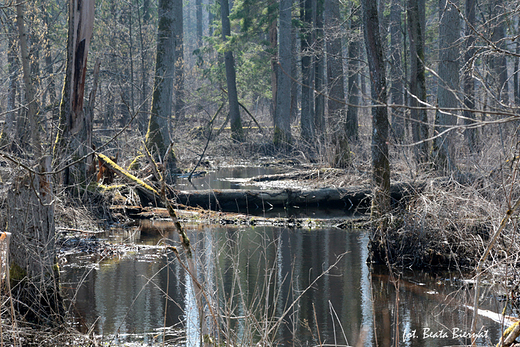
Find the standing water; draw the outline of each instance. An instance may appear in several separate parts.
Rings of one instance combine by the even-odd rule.
[[[383,271],[370,271],[367,265],[367,234],[361,231],[347,231],[336,229],[320,229],[312,230],[271,227],[203,227],[187,231],[195,249],[197,279],[202,285],[206,296],[202,301],[209,301],[214,312],[198,310],[192,283],[175,255],[157,247],[145,246],[157,244],[163,237],[171,241],[177,238],[170,226],[148,221],[140,228],[136,242],[142,245],[140,250],[122,257],[103,260],[93,264],[87,259],[72,256],[62,268],[62,285],[74,299],[74,309],[83,325],[114,344],[131,341],[161,345],[164,338],[166,345],[199,346],[202,324],[213,339],[229,344],[249,346],[261,341],[263,345],[298,346],[336,346],[355,345],[362,335],[366,346],[446,346],[467,344],[469,340],[462,337],[470,331],[472,312],[463,308],[472,295],[464,282],[447,274],[437,277],[421,273],[403,275],[398,279]],[[478,345],[489,345],[499,340],[501,326],[486,318],[480,318],[477,325],[480,330]],[[502,308],[497,301],[487,300],[485,308],[501,313]],[[215,320],[221,329],[218,333],[215,328]]]

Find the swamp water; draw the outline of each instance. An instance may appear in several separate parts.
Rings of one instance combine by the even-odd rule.
[[[188,234],[196,251],[198,277],[222,324],[229,328],[230,337],[236,345],[253,345],[260,339],[259,334],[269,332],[269,341],[279,346],[354,345],[365,326],[365,346],[394,346],[397,337],[401,346],[448,346],[465,344],[469,341],[458,337],[470,331],[472,311],[464,309],[463,303],[471,302],[472,294],[462,281],[447,274],[437,276],[420,273],[409,273],[394,281],[385,271],[370,271],[366,263],[368,237],[364,231],[329,229],[304,230],[273,227],[201,227],[188,227]],[[120,257],[93,263],[90,257],[72,257],[62,267],[62,285],[75,300],[75,310],[85,326],[114,344],[134,341],[160,346],[164,336],[166,345],[198,346],[200,319],[191,282],[173,253],[154,247],[162,239],[177,240],[172,224],[164,221],[146,221],[139,229],[123,234],[109,234],[114,242],[134,242],[140,249]],[[491,345],[497,342],[501,329],[499,324],[482,317],[477,325],[482,337],[478,341],[478,345]],[[503,305],[483,289],[484,307],[500,313]],[[213,320],[207,311],[207,321],[211,327]]]
[[[471,285],[461,279],[461,274],[406,273],[396,280],[383,270],[371,269],[366,265],[368,236],[365,231],[328,228],[310,230],[306,229],[259,226],[254,227],[187,225],[187,231],[195,251],[197,279],[202,285],[222,329],[227,330],[229,344],[249,346],[261,341],[261,345],[298,346],[334,346],[354,345],[363,334],[366,346],[447,346],[468,344],[469,340],[460,337],[470,331],[472,311],[464,308],[464,304],[472,303]],[[156,245],[175,243],[178,238],[171,221],[142,221],[140,228],[108,232],[98,238],[137,247],[135,251],[100,261],[89,255],[69,256],[61,268],[62,287],[71,299],[78,324],[85,330],[101,336],[111,345],[132,344],[178,346],[199,346],[201,320],[210,330],[215,321],[207,310],[201,319],[190,278],[173,253]],[[177,181],[179,189],[261,189],[239,179],[260,175],[282,173],[278,168],[254,167],[222,168],[190,182],[182,178]],[[264,212],[264,216],[327,218],[346,217],[344,210],[331,211],[320,209],[289,209]],[[480,316],[477,326],[481,333],[477,345],[493,345],[501,334],[501,325]],[[482,307],[498,313],[502,311],[504,303],[497,300],[493,288],[482,288]]]

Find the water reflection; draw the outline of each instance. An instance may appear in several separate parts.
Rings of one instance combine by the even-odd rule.
[[[177,189],[184,190],[222,189],[259,189],[258,186],[240,182],[244,179],[262,175],[268,175],[281,173],[283,169],[275,167],[235,166],[233,167],[224,167],[220,168],[216,171],[209,172],[202,176],[192,178],[191,183],[183,176],[179,177],[176,183]],[[232,180],[228,179],[233,176]]]
[[[81,259],[71,259],[63,268],[64,288],[75,297],[76,310],[88,326],[93,326],[96,333],[100,335],[153,333],[143,340],[163,339],[157,328],[174,326],[185,332],[183,343],[194,347],[206,332],[216,339],[230,339],[243,345],[253,345],[262,338],[273,344],[306,346],[321,345],[356,345],[362,327],[367,327],[365,346],[442,346],[464,344],[468,340],[452,338],[454,329],[460,333],[469,331],[471,313],[464,310],[461,304],[472,294],[467,290],[461,290],[461,281],[438,281],[449,274],[436,278],[423,274],[408,274],[396,279],[377,269],[371,272],[365,262],[367,255],[367,237],[363,232],[332,229],[304,230],[269,227],[232,228],[205,228],[189,230],[189,235],[196,249],[198,281],[203,284],[207,296],[201,300],[210,304],[217,317],[208,310],[198,311],[192,283],[174,255],[158,249],[147,249],[116,259],[104,261],[89,269],[79,266]],[[488,336],[479,340],[479,346],[498,339],[500,326],[487,319],[483,319],[477,324]],[[156,242],[163,236],[142,230],[141,237],[149,244]],[[213,333],[216,319],[222,330],[222,335]],[[498,312],[502,309],[489,302],[487,308]],[[170,232],[162,235],[175,240],[175,235]]]

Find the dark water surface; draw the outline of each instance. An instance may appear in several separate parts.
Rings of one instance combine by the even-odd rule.
[[[463,304],[470,302],[471,292],[457,276],[445,274],[408,273],[396,281],[383,271],[370,271],[365,261],[367,256],[367,236],[365,232],[334,229],[305,230],[270,227],[200,227],[188,231],[196,250],[198,281],[202,283],[215,311],[228,318],[226,323],[238,345],[253,345],[258,339],[258,334],[250,331],[257,326],[264,332],[272,329],[271,340],[282,346],[355,345],[363,326],[367,328],[364,346],[391,346],[399,339],[399,346],[448,346],[466,344],[468,340],[454,338],[470,331],[471,313],[463,308]],[[63,288],[75,298],[75,307],[84,324],[109,340],[118,334],[116,342],[135,340],[160,344],[164,327],[175,343],[198,346],[200,321],[192,285],[173,253],[146,246],[157,244],[161,238],[176,239],[170,225],[157,221],[155,227],[150,224],[137,231],[118,236],[120,242],[129,239],[143,245],[142,249],[116,259],[105,260],[92,264],[88,258],[70,258],[68,263],[62,266]],[[479,340],[479,345],[497,343],[501,326],[483,317],[477,324],[484,337]],[[487,308],[501,313],[501,304],[493,300],[494,296],[483,290]],[[282,324],[275,324],[283,316]]]

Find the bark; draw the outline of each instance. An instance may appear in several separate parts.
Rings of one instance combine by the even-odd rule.
[[[225,60],[226,77],[228,92],[229,110],[229,116],[231,127],[232,138],[236,141],[240,142],[244,141],[244,137],[241,120],[238,102],[238,98],[236,82],[236,75],[234,58],[232,50],[226,49],[224,56]],[[227,37],[231,36],[231,32],[229,16],[229,0],[221,0],[222,40],[227,42]]]
[[[359,63],[361,54],[362,54],[360,41],[357,36],[360,31],[360,26],[359,13],[352,13],[352,16],[350,25],[351,31],[354,35],[353,39],[349,42],[348,51],[348,100],[347,117],[345,126],[347,135],[351,142],[358,141],[358,130],[359,126],[358,119],[358,106],[360,103],[360,90],[359,86],[360,78],[360,70]],[[365,77],[361,77],[362,80]]]
[[[439,80],[438,84],[437,101],[439,109],[436,113],[434,135],[441,133],[457,123],[457,118],[453,113],[456,111],[446,110],[442,109],[456,108],[458,104],[459,76],[459,51],[458,42],[460,34],[460,21],[457,9],[458,1],[454,0],[448,2],[445,0],[439,0],[439,17],[440,21],[439,30],[439,63],[438,72]],[[433,145],[432,156],[436,169],[446,172],[449,172],[455,169],[455,161],[452,142],[453,132],[434,138]]]
[[[51,171],[51,156],[46,156],[41,161],[37,170],[43,174],[35,175],[31,173],[18,172],[11,187],[8,191],[7,204],[7,232],[11,232],[10,256],[9,254],[11,283],[17,285],[13,287],[13,297],[18,298],[15,302],[16,308],[28,321],[40,324],[52,324],[60,322],[63,312],[62,304],[59,292],[59,276],[56,257],[55,240],[54,208],[52,190],[52,176],[43,173]]]
[[[28,47],[27,36],[24,23],[24,15],[23,4],[16,4],[17,18],[17,22],[19,38],[21,60],[22,64],[23,77],[25,88],[25,98],[28,105],[27,114],[27,118],[29,122],[31,138],[32,153],[36,159],[40,159],[42,152],[39,131],[37,124],[38,107],[36,88],[31,77],[29,49]]]
[[[314,64],[314,77],[315,75],[314,88],[321,93],[316,95],[315,94],[314,117],[314,126],[319,143],[323,143],[325,136],[325,96],[322,94],[325,88],[325,66],[324,41],[323,12],[324,0],[314,0],[313,16],[314,28],[315,55]]]
[[[167,158],[169,165],[168,170],[170,174],[175,170],[176,162],[173,152],[166,153],[170,143],[169,122],[171,116],[172,104],[175,60],[174,58],[174,40],[173,35],[174,31],[175,9],[173,0],[160,0],[158,9],[159,13],[156,60],[154,84],[154,90],[152,98],[152,106],[149,118],[148,127],[145,142],[146,146],[152,153],[157,161],[161,162]]]
[[[11,22],[7,24],[9,34],[8,35],[8,45],[7,60],[9,77],[7,99],[7,111],[4,128],[3,127],[0,144],[5,145],[9,143],[14,143],[16,131],[16,122],[19,113],[16,109],[16,99],[18,88],[18,82],[19,66],[17,44],[16,36],[14,32],[14,26]]]
[[[334,167],[347,167],[350,163],[350,155],[349,142],[344,124],[346,114],[345,106],[341,101],[345,100],[344,86],[343,57],[340,8],[338,0],[326,0],[324,14],[327,43],[326,47],[327,51],[327,77],[326,75],[327,87],[329,96],[328,103],[329,132],[331,133],[333,150],[334,151],[331,165]]]
[[[184,76],[184,37],[183,33],[184,29],[183,16],[183,0],[174,0],[175,15],[174,24],[174,29],[175,65],[174,74],[175,72],[175,83],[174,87],[175,97],[175,118],[178,123],[184,121],[185,115],[185,99]]]
[[[408,0],[407,14],[410,46],[410,95],[410,117],[412,121],[412,137],[414,142],[419,143],[415,148],[416,160],[421,163],[428,162],[428,143],[426,140],[428,137],[428,120],[426,110],[419,107],[425,107],[419,101],[426,101],[426,85],[424,59],[425,58],[424,51],[424,23],[425,11],[424,0]]]
[[[137,16],[139,28],[140,61],[141,85],[140,101],[140,105],[139,109],[140,115],[138,118],[139,128],[142,133],[146,132],[147,123],[146,115],[147,114],[143,111],[148,109],[147,92],[148,94],[148,76],[146,63],[147,57],[144,39],[143,26],[147,25],[147,16],[141,13],[141,7],[138,6],[138,14]],[[143,12],[147,13],[146,12],[147,10],[143,8]]]
[[[391,98],[391,103],[397,105],[403,105],[403,82],[401,76],[405,75],[401,66],[402,37],[401,28],[401,12],[402,14],[401,0],[392,0],[390,18],[390,50],[390,66],[391,86],[390,90]],[[393,134],[396,140],[403,141],[405,133],[404,128],[404,113],[402,107],[396,107],[391,109],[391,115]]]
[[[387,214],[390,210],[390,173],[388,149],[388,130],[389,126],[386,105],[386,82],[385,63],[383,57],[383,50],[381,38],[379,31],[379,24],[377,7],[374,1],[368,0],[363,0],[362,4],[365,42],[369,66],[371,85],[371,94],[372,98],[376,104],[372,109],[372,142],[371,146],[372,156],[372,168],[373,196],[371,213],[374,218],[380,218]]]
[[[274,143],[277,148],[287,148],[291,143],[292,139],[290,126],[291,104],[291,79],[289,75],[291,71],[292,56],[291,23],[291,13],[293,0],[279,0],[279,7],[280,11],[279,20],[279,31],[278,58],[279,64],[277,76],[276,99],[276,111],[274,121]]]
[[[342,46],[341,23],[339,0],[325,0],[325,23],[327,43],[326,47],[327,51],[327,81],[328,93],[330,97],[328,100],[328,111],[331,122],[331,126],[338,123],[344,117],[345,111],[345,105],[339,101],[345,101],[344,86]]]
[[[279,67],[278,66],[279,59],[278,52],[278,33],[277,20],[275,19],[270,23],[268,35],[269,33],[270,48],[272,53],[271,60],[271,78],[272,98],[270,106],[270,115],[273,120],[274,125],[276,122],[276,112],[277,96],[278,74]],[[268,5],[273,6],[272,2]]]
[[[495,94],[496,102],[503,105],[507,105],[509,101],[509,97],[508,78],[506,54],[499,52],[497,52],[492,55],[490,60],[491,76],[494,94]],[[498,0],[493,0],[493,6],[492,17],[494,20],[490,21],[491,26],[491,41],[500,48],[505,49],[505,44],[506,30],[505,25],[506,17],[504,13],[505,11],[503,2]],[[497,105],[498,107],[502,107],[501,105]]]
[[[311,50],[312,42],[312,0],[301,0],[300,18],[302,22],[301,43],[301,59],[302,81],[301,112],[301,133],[302,139],[310,145],[315,137],[313,106],[314,97],[312,73],[312,54]]]
[[[368,187],[360,187],[309,189],[297,189],[243,190],[232,189],[185,191],[175,191],[177,202],[184,205],[231,212],[252,212],[256,210],[267,210],[273,207],[291,207],[295,206],[304,207],[329,207],[348,210],[368,210],[371,206],[372,190]],[[406,183],[398,183],[389,188],[388,197],[397,202],[414,194],[420,187],[414,187]]]
[[[54,158],[63,160],[67,163],[72,156],[78,158],[85,154],[84,143],[86,139],[86,130],[84,124],[84,115],[83,108],[87,60],[94,19],[94,0],[69,0],[69,22],[67,48],[67,61],[64,84],[60,109],[60,116],[58,133],[54,149]],[[62,180],[65,185],[69,185],[69,169],[63,172]],[[84,165],[81,165],[78,176],[84,173]]]
[[[465,30],[466,40],[466,49],[464,59],[466,66],[464,70],[463,80],[464,98],[464,105],[466,109],[463,113],[464,119],[464,123],[469,126],[475,123],[475,113],[470,111],[475,109],[475,90],[473,77],[473,57],[475,53],[475,35],[474,28],[477,26],[475,13],[476,9],[476,0],[465,0],[466,24]],[[471,153],[477,152],[477,129],[466,128],[464,132],[464,136],[469,149]]]

